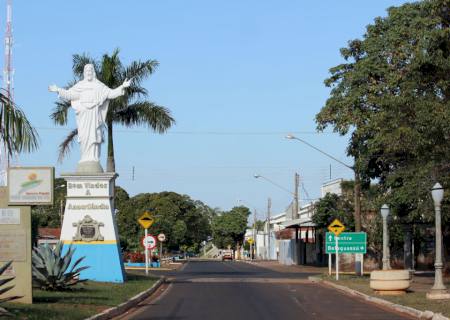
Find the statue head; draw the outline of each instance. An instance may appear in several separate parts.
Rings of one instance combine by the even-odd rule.
[[[90,81],[94,80],[96,77],[96,75],[94,67],[92,64],[86,64],[84,67],[83,75],[85,80]]]

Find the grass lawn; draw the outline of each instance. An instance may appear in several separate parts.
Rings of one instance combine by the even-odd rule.
[[[158,279],[134,272],[132,273],[127,273],[127,281],[123,284],[117,284],[97,282],[87,282],[76,286],[73,291],[61,292],[51,292],[33,289],[33,299],[34,303],[31,305],[8,303],[1,305],[20,319],[24,319],[37,320],[44,319],[48,320],[53,319],[84,319],[111,307],[119,304],[125,301],[139,293],[151,287]]]
[[[353,289],[371,296],[377,297],[397,304],[414,308],[422,311],[429,310],[434,312],[441,313],[447,317],[450,317],[450,302],[447,300],[430,300],[426,299],[426,292],[422,291],[413,291],[401,296],[382,296],[375,294],[373,290],[369,286],[369,276],[359,277],[352,275],[339,275],[339,281],[335,280],[334,276],[323,275],[323,279]],[[450,283],[446,283],[447,288]]]

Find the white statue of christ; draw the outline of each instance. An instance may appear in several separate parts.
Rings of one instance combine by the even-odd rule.
[[[105,125],[106,116],[110,99],[114,99],[124,94],[124,89],[130,86],[131,80],[125,80],[122,85],[115,89],[111,89],[97,79],[94,67],[91,63],[84,66],[84,79],[78,82],[68,90],[60,88],[55,85],[49,85],[49,92],[57,92],[60,98],[70,101],[72,107],[75,111],[78,131],[78,141],[80,145],[81,158],[78,167],[78,171],[86,171],[80,168],[96,166],[101,169],[93,169],[98,171],[102,171],[99,161],[100,155],[100,147],[103,140],[103,128]]]

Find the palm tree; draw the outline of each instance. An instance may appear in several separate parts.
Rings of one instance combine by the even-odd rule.
[[[31,125],[24,113],[18,106],[13,103],[7,95],[0,93],[0,139],[4,146],[6,153],[2,156],[9,157],[24,152],[30,152],[36,150],[38,146],[38,135],[35,129]],[[5,161],[5,159],[0,159],[1,161]]]
[[[107,150],[107,167],[106,171],[111,172],[115,171],[113,128],[116,123],[127,127],[140,126],[146,126],[158,133],[165,133],[175,122],[167,108],[155,104],[145,99],[148,95],[148,91],[141,85],[142,81],[149,77],[154,71],[158,64],[157,60],[133,61],[129,66],[124,67],[119,58],[119,50],[115,49],[112,55],[104,54],[100,61],[94,59],[85,54],[80,55],[76,54],[73,57],[73,72],[77,81],[82,79],[84,66],[89,63],[94,65],[98,79],[110,88],[115,88],[122,84],[125,79],[132,79],[131,86],[125,90],[125,95],[110,101],[106,121],[108,141]],[[70,107],[70,102],[64,101],[58,101],[51,117],[57,125],[66,125],[67,121],[67,114]],[[59,150],[59,160],[61,161],[67,155],[77,136],[77,129],[71,131],[60,145]],[[74,84],[70,82],[69,87]]]

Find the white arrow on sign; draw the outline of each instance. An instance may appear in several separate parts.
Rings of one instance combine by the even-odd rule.
[[[330,234],[329,236],[329,242],[333,241],[332,240],[332,236]]]

